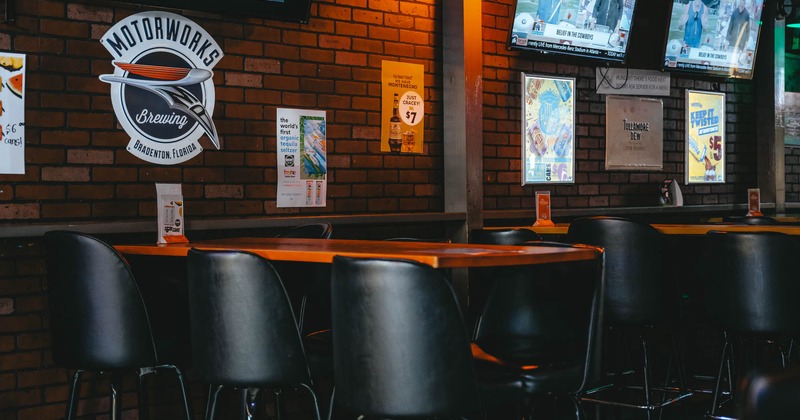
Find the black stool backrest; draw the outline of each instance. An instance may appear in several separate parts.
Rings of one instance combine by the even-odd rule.
[[[337,401],[351,413],[373,417],[449,416],[454,417],[468,413],[478,407],[479,400],[472,364],[470,347],[459,307],[453,290],[440,273],[431,267],[410,261],[335,257],[332,269],[332,327],[334,358],[334,373]]]
[[[333,232],[332,225],[329,223],[314,223],[312,224],[308,224],[296,226],[282,232],[275,236],[277,238],[309,238],[330,239]]]
[[[473,341],[492,354],[499,354],[505,359],[516,360],[520,363],[535,361],[540,366],[583,363],[587,373],[591,359],[598,319],[598,300],[602,293],[602,262],[589,261],[523,266],[516,266],[516,272],[506,272],[506,276],[495,281],[477,324]],[[526,246],[542,246],[573,247],[569,244],[546,241],[526,242]],[[502,348],[510,343],[525,344],[519,348]],[[578,392],[579,384],[572,391]]]
[[[296,321],[287,295],[280,278],[269,261],[256,255],[238,251],[207,251],[191,249],[188,255],[188,284],[193,362],[195,372],[202,381],[215,384],[262,388],[278,385],[310,383],[308,369]]]
[[[612,217],[590,217],[574,220],[570,225],[567,234],[569,242],[587,244],[603,247],[605,251],[605,267],[606,285],[604,310],[607,323],[611,325],[626,324],[636,326],[653,323],[661,316],[662,312],[665,287],[663,271],[664,246],[661,233],[648,224],[634,220]]]
[[[774,232],[712,232],[706,233],[703,260],[706,280],[704,304],[709,315],[729,330],[760,333],[787,333],[800,331],[800,287],[796,260],[800,255],[800,245],[795,238],[785,234]]]
[[[51,231],[45,233],[47,278],[51,341],[54,360],[59,366],[77,369],[117,369],[150,366],[156,365],[157,356],[148,317],[143,300],[128,264],[116,250],[104,241],[83,233],[66,231]]]
[[[526,242],[540,240],[542,239],[539,234],[529,229],[521,228],[516,228],[512,229],[472,229],[469,235],[468,242],[472,244],[485,244],[508,245],[520,245]]]

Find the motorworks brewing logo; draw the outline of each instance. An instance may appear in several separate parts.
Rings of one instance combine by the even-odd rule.
[[[221,146],[212,117],[215,103],[215,92],[211,70],[223,56],[222,50],[203,28],[182,16],[165,12],[144,12],[130,16],[116,24],[103,35],[101,42],[113,57],[114,73],[101,75],[99,80],[111,84],[111,100],[118,120],[131,139],[127,147],[129,152],[146,161],[166,165],[178,164],[197,156],[202,150],[198,140],[205,133],[216,148]]]

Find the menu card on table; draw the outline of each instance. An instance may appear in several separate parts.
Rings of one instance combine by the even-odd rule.
[[[748,211],[747,216],[764,216],[760,209],[760,191],[759,187],[754,189],[748,189]]]
[[[554,224],[551,218],[550,191],[538,191],[535,193],[536,199],[536,220],[533,226],[553,226]]]
[[[158,228],[158,243],[176,243],[189,242],[184,233],[184,203],[180,184],[166,184],[156,183],[157,192]]]

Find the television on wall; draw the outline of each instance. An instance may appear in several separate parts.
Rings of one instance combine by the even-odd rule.
[[[672,3],[663,59],[663,70],[674,71],[724,77],[748,79],[752,78],[761,27],[760,22],[765,0],[676,0]]]
[[[624,62],[626,58],[636,0],[516,0],[513,25],[509,35],[508,45],[510,49],[537,51],[542,53],[563,54],[600,59],[607,61]]]
[[[201,11],[229,15],[236,15],[292,22],[307,23],[309,18],[311,0],[189,0],[115,0],[121,3],[132,3],[140,5],[147,5],[173,9]]]

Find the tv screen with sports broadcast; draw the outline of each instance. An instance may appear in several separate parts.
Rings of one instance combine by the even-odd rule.
[[[677,71],[735,78],[752,79],[761,26],[760,21],[765,0],[675,0],[672,5],[663,65],[664,70]]]
[[[621,62],[625,61],[636,0],[517,0],[512,28],[509,38],[509,48],[557,54],[563,54]]]

